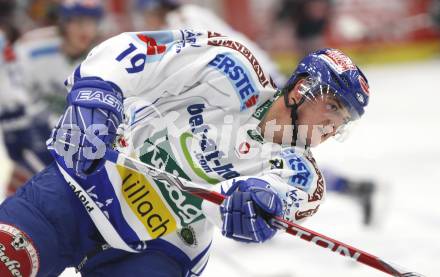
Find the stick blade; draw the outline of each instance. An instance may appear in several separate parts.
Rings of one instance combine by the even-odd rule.
[[[426,276],[419,273],[411,271],[406,269],[401,266],[394,264],[395,263],[386,262],[382,260],[379,261],[389,270],[389,271],[393,276],[402,277],[424,277]]]

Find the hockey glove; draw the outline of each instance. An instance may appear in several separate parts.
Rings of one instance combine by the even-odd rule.
[[[232,187],[227,191],[225,199],[220,208],[223,220],[222,233],[225,236],[238,241],[247,242],[263,242],[273,237],[277,230],[268,224],[267,220],[272,216],[277,216],[282,214],[282,203],[280,198],[267,182],[263,180],[255,178],[250,178],[246,180],[235,181]]]
[[[105,161],[103,157],[108,147],[111,147],[115,139],[118,126],[121,122],[123,117],[123,96],[121,92],[117,90],[109,83],[97,78],[85,78],[76,81],[67,97],[67,108],[52,132],[51,138],[51,142],[56,153],[56,158],[62,157],[64,164],[69,168],[73,169],[76,175],[83,178],[90,174],[98,172],[103,166]]]

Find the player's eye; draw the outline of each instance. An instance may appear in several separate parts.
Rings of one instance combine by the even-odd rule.
[[[326,110],[334,112],[337,112],[339,109],[340,108],[336,105],[331,103],[327,103],[326,106]]]

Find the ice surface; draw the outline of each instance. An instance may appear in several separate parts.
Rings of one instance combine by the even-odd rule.
[[[320,165],[330,165],[336,170],[355,177],[369,177],[378,180],[381,186],[378,215],[379,219],[376,225],[366,229],[361,224],[361,214],[358,205],[349,199],[336,195],[329,194],[327,200],[313,218],[306,223],[307,227],[377,256],[428,276],[439,276],[440,238],[440,148],[438,144],[440,131],[440,60],[434,61],[366,68],[365,72],[369,80],[371,88],[371,101],[365,116],[347,141],[342,144],[332,141],[321,146],[314,151],[316,159]],[[214,277],[256,277],[260,276],[273,277],[299,276],[304,277],[341,276],[372,277],[386,275],[365,265],[359,264],[321,248],[286,234],[280,235],[269,243],[261,245],[244,245],[222,238],[218,232],[215,237],[212,256],[203,276]],[[62,276],[75,276],[72,270]]]

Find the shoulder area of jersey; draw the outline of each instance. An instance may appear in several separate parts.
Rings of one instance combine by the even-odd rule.
[[[29,31],[23,34],[18,41],[18,42],[23,43],[32,41],[47,40],[57,38],[59,38],[59,34],[58,29],[56,26],[47,26],[49,27],[44,27],[32,30]]]
[[[18,55],[25,55],[29,58],[35,58],[47,55],[58,53],[60,48],[61,42],[61,38],[59,34],[58,30],[55,26],[51,26],[33,30],[26,33],[13,45]]]
[[[217,19],[218,17],[215,13],[208,8],[198,5],[190,3],[186,3],[188,4],[181,5],[178,10],[181,14],[193,16],[195,18],[199,17],[201,15],[207,17],[203,19],[208,19],[212,18]]]

